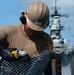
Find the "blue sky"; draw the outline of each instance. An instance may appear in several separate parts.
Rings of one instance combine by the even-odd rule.
[[[24,11],[29,4],[35,1],[41,1],[47,4],[50,10],[50,14],[51,14],[55,11],[52,10],[52,7],[54,7],[55,3],[54,4],[55,0],[0,0],[0,27],[2,27],[8,25],[13,25],[20,24],[19,18],[22,11]],[[70,39],[70,43],[68,44],[73,45],[74,45],[74,38],[73,40],[74,36],[74,0],[57,0],[57,6],[60,7],[59,12],[60,13],[66,15],[67,14],[70,16],[67,18],[63,17],[61,20],[61,25],[65,26],[64,27],[64,31],[63,29],[61,33],[63,35],[61,36],[67,39],[67,44]],[[47,27],[45,31],[50,34],[50,31]]]

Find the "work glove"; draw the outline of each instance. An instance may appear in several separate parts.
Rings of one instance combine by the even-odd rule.
[[[8,48],[0,50],[0,56],[4,59],[8,61],[10,61],[20,59],[27,59],[29,56],[27,52],[23,50],[16,48]]]

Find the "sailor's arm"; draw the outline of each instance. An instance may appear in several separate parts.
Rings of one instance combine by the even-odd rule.
[[[5,33],[5,29],[4,28],[0,28],[0,43],[2,40],[3,42],[6,36]]]
[[[47,40],[48,44],[46,48],[46,50],[49,50],[50,52],[54,52],[53,48],[54,50],[53,46],[53,42],[51,38],[51,37],[50,35],[47,39],[49,40]]]
[[[54,52],[54,46],[53,41],[50,35],[49,37],[49,43],[47,47],[47,50],[49,50],[51,55],[52,60],[53,59],[56,59],[60,61],[61,61],[61,54],[58,54]]]
[[[11,26],[5,26],[1,28],[0,29],[0,42],[5,42],[8,38],[7,39],[8,35],[10,35],[15,32],[16,27],[9,25]]]

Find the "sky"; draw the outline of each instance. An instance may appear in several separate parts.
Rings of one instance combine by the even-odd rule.
[[[55,5],[55,0],[0,0],[0,28],[8,25],[13,25],[20,24],[21,23],[19,19],[21,14],[21,12],[25,11],[26,7],[33,2],[37,1],[41,1],[45,3],[46,5],[47,3],[47,7],[48,6],[50,10],[50,14],[53,14],[54,12],[53,8]],[[68,15],[69,17],[68,18],[64,17],[62,17],[60,22],[63,27],[64,25],[64,28],[61,32],[62,37],[66,39],[67,39],[67,43],[70,45],[73,45],[74,47],[74,38],[73,40],[74,36],[74,0],[57,0],[57,6],[59,9],[58,10],[60,14],[64,15]],[[50,33],[50,29],[48,28],[46,28],[45,33],[46,31],[49,35]],[[51,18],[50,21],[51,23]]]

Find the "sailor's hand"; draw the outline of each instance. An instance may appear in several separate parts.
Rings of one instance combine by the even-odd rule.
[[[15,48],[6,48],[8,49],[3,49],[0,51],[0,55],[3,59],[7,60],[20,59],[27,59],[28,55],[29,56],[27,52],[23,50]]]
[[[1,50],[0,51],[0,55],[3,59],[8,60],[12,60],[13,58],[13,56],[10,51],[6,50],[7,49],[3,49]]]

